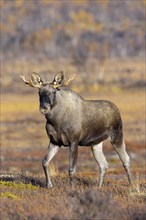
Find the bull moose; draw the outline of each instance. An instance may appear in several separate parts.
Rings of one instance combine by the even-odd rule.
[[[47,154],[43,160],[42,163],[44,169],[46,180],[46,187],[52,187],[52,183],[50,177],[48,167],[51,160],[57,153],[62,146],[69,147],[69,177],[72,182],[76,169],[77,160],[78,154],[78,146],[90,146],[94,157],[99,167],[100,172],[99,179],[99,187],[103,186],[102,185],[106,169],[108,165],[102,150],[102,143],[105,139],[109,138],[110,141],[122,162],[127,174],[128,179],[130,184],[132,184],[130,170],[129,166],[130,160],[125,148],[126,146],[124,141],[123,134],[122,121],[120,113],[116,105],[109,101],[105,100],[86,100],[76,93],[67,88],[66,85],[73,79],[73,75],[67,82],[63,72],[57,74],[52,82],[43,82],[43,81],[39,74],[35,73],[31,74],[29,81],[26,80],[24,76],[20,76],[26,84],[32,87],[38,88],[39,92],[40,108],[40,112],[45,115],[46,119],[46,128],[47,134],[50,140]]]

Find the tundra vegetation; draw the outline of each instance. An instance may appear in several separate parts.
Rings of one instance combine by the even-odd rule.
[[[141,0],[137,1],[91,1],[84,0],[80,1],[48,1],[44,0],[32,1],[18,0],[10,1],[1,0],[1,47],[2,51],[1,74],[1,142],[0,207],[1,219],[67,219],[121,219],[126,220],[130,219],[139,220],[146,219],[145,204],[146,200],[145,141],[145,70],[144,50],[145,28],[145,1]],[[45,189],[45,179],[41,162],[47,150],[48,138],[44,127],[45,119],[39,112],[39,105],[38,94],[34,89],[25,87],[18,74],[29,76],[32,72],[39,72],[44,80],[49,79],[53,80],[54,74],[63,69],[68,79],[71,74],[77,73],[70,87],[74,91],[86,99],[92,100],[103,99],[109,100],[117,105],[121,113],[123,122],[125,140],[128,153],[131,159],[131,170],[133,183],[136,190],[130,190],[126,174],[112,147],[108,142],[104,141],[103,150],[109,165],[104,183],[99,192],[98,185],[99,172],[97,166],[89,149],[83,147],[79,148],[78,157],[77,172],[74,185],[70,184],[67,170],[69,157],[67,148],[62,148],[50,164],[50,174],[54,188]]]

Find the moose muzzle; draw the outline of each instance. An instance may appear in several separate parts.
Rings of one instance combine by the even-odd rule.
[[[51,108],[51,107],[52,106],[48,105],[44,107],[40,107],[40,112],[45,115],[48,114]]]

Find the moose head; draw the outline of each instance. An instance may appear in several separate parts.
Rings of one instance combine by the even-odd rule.
[[[40,111],[41,113],[47,115],[45,114],[49,114],[48,113],[55,103],[55,99],[56,91],[63,87],[67,86],[74,78],[75,74],[72,74],[70,78],[67,81],[64,74],[62,70],[60,73],[56,74],[53,81],[51,82],[43,82],[43,81],[40,75],[36,73],[32,73],[28,81],[24,78],[26,77],[21,75],[20,76],[25,83],[26,84],[31,87],[38,88],[39,92],[40,106]]]

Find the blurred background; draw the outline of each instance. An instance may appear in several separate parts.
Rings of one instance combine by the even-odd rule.
[[[36,72],[40,74],[44,80],[53,80],[54,75],[62,69],[68,78],[73,73],[77,74],[71,85],[72,89],[87,99],[108,99],[114,102],[119,108],[121,112],[124,125],[125,137],[129,153],[132,159],[132,167],[143,169],[145,162],[145,88],[146,84],[145,79],[145,42],[146,38],[145,27],[146,14],[145,13],[145,0],[136,1],[108,0],[101,1],[79,0],[74,1],[32,0],[1,0],[1,168],[2,172],[22,172],[27,170],[38,173],[42,172],[41,164],[41,160],[47,152],[48,138],[45,131],[45,119],[39,112],[39,104],[37,90],[25,86],[19,76],[24,74],[28,77],[32,72]],[[89,148],[80,148],[78,168],[79,172],[86,171],[96,171],[95,163],[92,158]],[[68,161],[68,149],[62,149],[51,164],[53,170],[67,171]],[[114,151],[109,143],[105,141],[104,152],[113,170],[117,164],[121,166]]]

